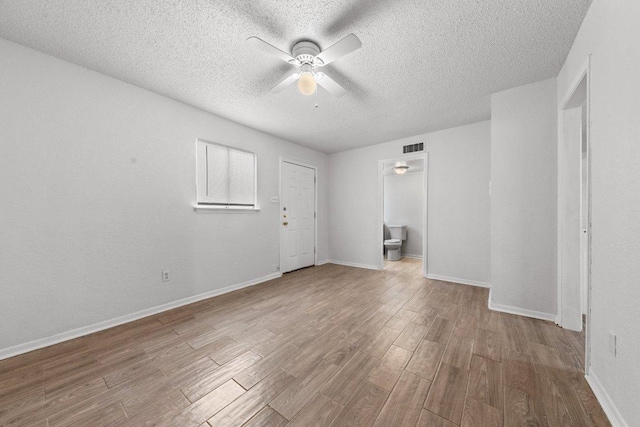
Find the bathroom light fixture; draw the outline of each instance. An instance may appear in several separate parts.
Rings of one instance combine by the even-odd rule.
[[[406,173],[409,168],[409,166],[405,165],[398,165],[393,168],[395,173],[401,175]]]

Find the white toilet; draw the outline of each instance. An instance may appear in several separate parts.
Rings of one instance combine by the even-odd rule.
[[[387,251],[387,261],[396,261],[401,259],[402,257],[401,253],[402,243],[406,238],[406,225],[388,225],[387,228],[389,229],[391,237],[390,239],[384,240],[384,246]]]

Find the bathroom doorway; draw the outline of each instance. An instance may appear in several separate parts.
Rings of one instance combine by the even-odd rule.
[[[380,259],[379,268],[382,270],[401,259],[411,260],[422,263],[422,276],[426,278],[427,264],[427,225],[428,155],[423,153],[388,159],[380,160],[378,166],[379,190],[379,247]]]

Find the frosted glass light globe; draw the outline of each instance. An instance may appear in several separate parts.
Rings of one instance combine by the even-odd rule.
[[[399,165],[394,167],[394,170],[396,174],[401,175],[405,174],[409,168],[407,165]]]
[[[298,87],[300,92],[305,95],[311,95],[315,93],[317,85],[314,75],[310,72],[305,72],[301,74],[301,75],[298,81]]]

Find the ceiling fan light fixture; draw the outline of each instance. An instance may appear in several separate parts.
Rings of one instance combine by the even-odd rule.
[[[321,52],[317,43],[307,40],[300,40],[293,45],[290,54],[254,36],[248,38],[247,42],[255,48],[268,53],[296,67],[297,72],[290,74],[269,91],[276,94],[297,81],[299,91],[307,97],[316,93],[318,84],[335,97],[340,97],[346,92],[344,88],[328,76],[322,73],[316,73],[316,69],[332,62],[360,48],[362,44],[355,34],[350,34]]]
[[[298,88],[301,93],[308,96],[314,94],[317,88],[316,80],[312,72],[303,72],[300,76],[298,80]]]

